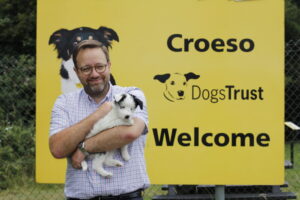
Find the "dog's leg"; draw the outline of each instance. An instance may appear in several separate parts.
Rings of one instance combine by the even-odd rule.
[[[82,170],[85,171],[89,168],[88,167],[87,162],[84,160],[81,162]]]
[[[121,154],[123,158],[125,161],[129,161],[131,157],[129,154],[128,149],[128,145],[126,145],[122,147],[121,150]]]
[[[102,153],[100,154],[96,154],[94,159],[93,160],[93,168],[97,173],[106,178],[111,178],[113,175],[113,173],[109,172],[104,169],[103,164],[106,158],[106,153]]]
[[[113,151],[106,152],[107,154],[106,158],[104,162],[105,165],[110,166],[120,167],[123,166],[123,163],[120,161],[113,158],[114,152],[115,154],[115,150],[111,150]]]

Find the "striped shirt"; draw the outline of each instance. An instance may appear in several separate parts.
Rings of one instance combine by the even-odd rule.
[[[121,167],[109,167],[105,166],[106,170],[113,173],[112,178],[104,178],[95,172],[92,168],[92,159],[86,159],[88,164],[88,170],[84,171],[72,167],[71,162],[71,158],[67,158],[67,167],[65,189],[65,196],[71,198],[78,198],[85,199],[103,195],[118,195],[131,192],[142,188],[146,188],[150,185],[146,169],[144,157],[144,149],[146,138],[146,134],[148,130],[148,117],[146,103],[144,95],[140,89],[133,87],[123,87],[110,85],[109,91],[105,98],[99,103],[97,103],[87,95],[83,89],[75,92],[64,94],[59,96],[54,105],[52,112],[50,131],[50,136],[66,128],[75,124],[85,118],[96,110],[101,105],[106,101],[112,101],[115,94],[122,93],[129,93],[134,95],[138,98],[143,101],[144,106],[142,110],[138,107],[133,116],[142,119],[145,123],[146,127],[142,135],[129,145],[128,151],[132,158],[127,162],[122,159],[120,151],[116,151],[114,158],[119,160],[125,164]]]

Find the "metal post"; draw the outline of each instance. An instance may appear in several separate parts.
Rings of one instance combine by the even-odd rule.
[[[215,200],[225,200],[225,186],[223,185],[216,185],[215,188]]]

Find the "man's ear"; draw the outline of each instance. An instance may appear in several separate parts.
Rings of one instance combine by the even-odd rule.
[[[107,64],[107,67],[110,71],[111,69],[111,64],[110,60]]]

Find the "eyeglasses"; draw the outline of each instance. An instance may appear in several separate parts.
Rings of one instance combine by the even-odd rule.
[[[95,67],[89,66],[85,66],[78,69],[83,73],[83,74],[88,75],[92,73],[94,67],[97,73],[101,73],[105,71],[107,66],[107,64],[105,65],[96,65]]]

